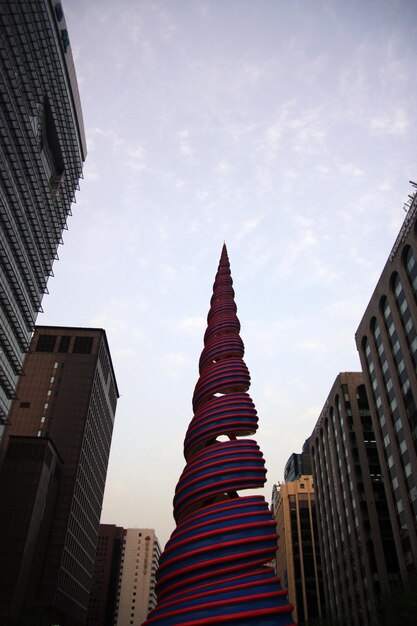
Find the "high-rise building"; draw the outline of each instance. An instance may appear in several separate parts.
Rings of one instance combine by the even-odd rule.
[[[19,1],[15,0],[0,0],[0,294],[0,426],[5,423],[34,325],[53,265],[82,171],[82,165],[86,155],[86,146],[81,109],[69,36],[60,1],[44,0]]]
[[[87,620],[87,626],[113,626],[116,605],[124,532],[124,528],[115,525],[105,524],[101,524],[98,539],[92,584],[89,602],[89,606]]]
[[[24,375],[19,379],[17,394],[10,411],[10,425],[6,426],[1,448],[4,460],[0,473],[9,468],[16,455],[25,460],[27,473],[37,468],[34,486],[27,475],[28,492],[18,488],[24,481],[25,465],[17,472],[8,471],[8,502],[1,502],[5,509],[15,511],[19,534],[14,533],[12,524],[1,526],[4,517],[0,517],[0,553],[9,554],[10,542],[15,542],[13,572],[17,567],[19,580],[33,567],[37,575],[25,577],[26,587],[19,586],[19,602],[12,604],[2,595],[2,611],[6,614],[13,609],[13,617],[36,606],[55,616],[60,626],[78,626],[85,623],[95,559],[95,554],[118,391],[105,332],[100,329],[37,326],[24,363]],[[44,546],[45,530],[37,543],[36,534],[40,524],[38,507],[42,508],[44,501],[51,508],[52,496],[56,499],[48,535]],[[28,506],[25,496],[29,492],[37,497],[32,499],[34,515],[21,516],[20,509]],[[1,585],[7,584],[11,563],[6,560],[0,569]],[[52,458],[55,467],[52,477],[49,470]],[[45,440],[35,449],[34,439]],[[55,487],[55,481],[57,485],[56,495],[47,491]],[[28,446],[23,446],[24,438],[28,438]],[[37,566],[41,557],[42,567]]]
[[[311,475],[300,475],[296,480],[274,485],[272,496],[272,512],[276,522],[279,539],[279,548],[276,554],[275,569],[283,584],[288,590],[288,599],[294,607],[293,616],[295,622],[302,626],[324,615],[324,595],[315,503],[313,479]]]
[[[372,418],[377,448],[384,471],[383,476],[390,517],[393,529],[397,554],[403,579],[417,567],[417,195],[414,194],[399,234],[367,307],[356,334],[356,343],[360,355],[366,386],[372,409]]]
[[[156,606],[155,578],[161,552],[158,540],[153,529],[134,529],[124,529],[121,561],[114,624],[118,626],[141,626],[146,619],[148,614]]]
[[[399,571],[383,482],[383,470],[379,461],[374,430],[362,374],[349,372],[338,374],[310,439],[318,521],[327,614],[349,626],[361,626],[378,625],[376,606],[382,594],[389,592],[391,581],[398,580]]]
[[[307,439],[304,443],[301,453],[292,453],[285,466],[284,473],[284,482],[292,482],[300,479],[302,475],[312,475],[311,464],[310,443],[310,439]]]

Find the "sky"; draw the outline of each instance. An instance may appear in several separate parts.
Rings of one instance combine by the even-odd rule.
[[[88,145],[84,174],[44,302],[37,324],[100,327],[106,330],[120,394],[117,410],[101,522],[154,528],[163,546],[174,528],[172,497],[185,462],[182,453],[184,434],[193,415],[191,403],[214,278],[224,240],[228,249],[247,364],[252,378],[250,393],[259,412],[258,440],[269,472],[264,494],[269,502],[273,484],[283,480],[284,465],[292,452],[300,452],[305,439],[311,434],[338,372],[360,370],[354,335],[405,216],[403,205],[417,177],[416,1],[410,0],[65,0],[64,7],[79,85]]]

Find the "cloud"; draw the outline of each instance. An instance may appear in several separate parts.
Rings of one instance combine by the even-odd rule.
[[[90,321],[91,326],[106,329],[106,332],[117,332],[124,331],[128,328],[129,324],[125,318],[120,318],[110,317],[104,313],[99,313],[94,316]]]
[[[163,280],[165,280],[172,281],[176,279],[178,271],[176,266],[172,266],[167,264],[163,264],[160,268],[162,281]]]
[[[217,169],[219,173],[224,175],[229,173],[231,170],[232,169],[230,163],[224,160],[221,160],[218,164]]]
[[[145,161],[145,149],[140,146],[135,148],[128,151],[128,155],[126,163],[129,168],[134,171],[139,171],[145,169],[146,166]]]
[[[118,358],[130,358],[136,356],[136,351],[132,348],[125,348],[123,349],[116,349],[114,352],[114,356]]]
[[[371,119],[369,126],[371,135],[381,136],[382,135],[392,135],[397,136],[404,135],[407,131],[409,127],[409,121],[408,116],[405,110],[400,108],[390,114],[380,114]]]
[[[161,361],[162,369],[167,373],[169,377],[174,379],[178,378],[183,367],[186,362],[184,355],[180,353],[171,353],[163,356]]]
[[[95,137],[95,136],[102,137],[108,140],[112,145],[112,147],[117,148],[123,147],[126,143],[126,141],[121,134],[118,133],[114,130],[110,128],[105,130],[99,127],[95,127],[90,130],[90,136]]]
[[[244,63],[242,68],[244,76],[247,80],[249,82],[254,84],[259,82],[260,79],[265,79],[269,74],[269,67],[265,64],[251,62]]]
[[[326,133],[322,108],[318,107],[310,109],[301,108],[294,100],[283,104],[275,120],[268,126],[260,143],[259,149],[269,158],[273,157],[280,147],[289,145],[296,153],[305,152],[312,152],[316,151],[317,147],[323,144],[326,137]]]
[[[238,230],[234,238],[235,241],[239,241],[249,233],[253,231],[258,227],[262,220],[262,217],[245,220]]]
[[[187,332],[191,332],[200,331],[204,330],[207,324],[206,318],[201,316],[197,316],[193,317],[189,317],[183,320],[179,324],[179,329]]]
[[[343,164],[339,164],[337,167],[340,172],[345,175],[356,178],[358,177],[362,177],[364,176],[364,172],[361,168],[356,165],[352,163],[345,163]]]
[[[93,181],[99,180],[100,178],[99,172],[98,172],[95,164],[94,161],[91,161],[87,160],[86,165],[83,171],[84,177],[86,180]]]
[[[311,339],[309,340],[306,339],[295,343],[294,348],[297,350],[304,351],[319,352],[323,352],[327,347],[320,341]]]
[[[181,154],[186,157],[193,157],[193,149],[190,143],[190,132],[187,128],[182,130],[178,131],[177,135],[179,140],[179,149]]]

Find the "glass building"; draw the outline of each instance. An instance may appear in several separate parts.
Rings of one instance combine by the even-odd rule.
[[[414,194],[405,220],[356,333],[356,341],[360,356],[367,390],[370,400],[373,425],[381,465],[384,469],[383,476],[390,517],[394,533],[395,545],[403,579],[416,569],[417,561],[417,341],[417,200]]]
[[[301,453],[292,453],[285,466],[284,473],[284,482],[292,482],[300,479],[302,475],[312,475],[311,466],[310,441],[308,438],[304,443]]]
[[[42,300],[57,252],[79,181],[86,154],[86,146],[80,102],[69,36],[61,3],[48,0],[32,0],[28,2],[0,0],[0,294],[0,425],[6,423],[11,401],[14,396],[17,379],[22,370],[22,363]]]

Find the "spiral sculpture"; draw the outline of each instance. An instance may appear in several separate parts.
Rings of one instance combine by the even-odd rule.
[[[170,626],[178,625],[197,626],[223,624],[230,626],[294,626],[286,594],[268,563],[274,558],[278,539],[274,521],[263,496],[239,496],[237,491],[262,487],[267,479],[263,456],[255,441],[244,438],[255,433],[258,420],[255,407],[247,391],[250,385],[250,374],[243,360],[244,346],[239,334],[240,324],[237,315],[227,250],[224,244],[213,288],[213,293],[199,366],[200,377],[195,387],[193,398],[194,415],[185,437],[184,452],[187,464],[179,480],[174,497],[174,517],[177,525],[160,559],[156,587],[158,603],[144,624]]]

